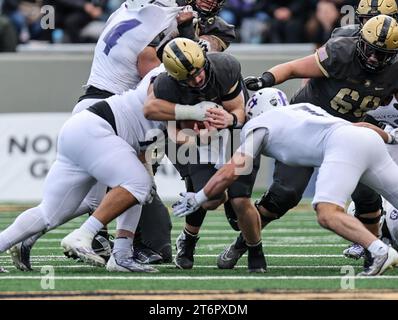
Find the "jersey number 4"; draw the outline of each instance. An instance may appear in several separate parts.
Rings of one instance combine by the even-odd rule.
[[[352,111],[354,109],[353,115],[359,118],[363,116],[363,114],[370,110],[374,109],[378,107],[381,99],[379,97],[369,96],[364,97],[361,102],[359,101],[360,97],[359,93],[355,90],[347,88],[342,88],[337,94],[330,102],[331,107],[340,113],[345,114]],[[357,106],[359,103],[359,107],[353,107],[353,103]]]
[[[103,52],[108,56],[112,48],[116,45],[118,40],[123,34],[132,29],[140,25],[141,23],[140,21],[136,19],[132,19],[132,20],[123,21],[120,23],[116,25],[107,33],[103,39],[106,45]]]

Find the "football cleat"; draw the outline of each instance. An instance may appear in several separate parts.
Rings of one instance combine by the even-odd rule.
[[[358,276],[374,276],[383,274],[388,268],[391,268],[395,266],[398,266],[398,252],[394,249],[390,247],[389,246],[387,253],[383,255],[374,257],[372,257],[372,261],[371,265],[367,268],[365,268],[363,272],[359,273]]]
[[[129,257],[125,255],[116,253],[111,255],[106,265],[106,269],[111,272],[140,272],[151,273],[158,272],[157,269],[149,265],[142,264],[136,261],[133,257]]]
[[[96,254],[100,256],[106,261],[108,261],[111,255],[113,245],[113,241],[109,239],[109,235],[108,234],[108,238],[106,238],[98,233],[94,238],[92,241],[91,246],[93,250]]]
[[[133,258],[138,262],[142,264],[159,264],[163,262],[163,260],[162,256],[148,247],[144,246],[146,245],[141,244],[138,248],[134,248],[133,254]]]
[[[25,244],[27,243],[24,242],[20,242],[9,249],[8,252],[11,256],[12,260],[13,263],[16,268],[22,271],[31,271],[33,270],[31,266],[30,257],[30,252],[32,247]]]
[[[93,238],[90,234],[81,229],[76,229],[65,237],[61,242],[61,246],[62,246],[64,250],[64,254],[68,256],[76,256],[85,262],[91,265],[98,266],[105,266],[106,262],[104,258],[95,253],[91,246]]]
[[[176,240],[176,256],[174,262],[177,268],[182,269],[192,269],[194,262],[194,256],[195,248],[196,244],[200,237],[187,236],[183,231]]]
[[[343,255],[347,258],[349,258],[357,260],[361,258],[365,255],[365,249],[360,245],[356,243],[353,243],[343,251]]]
[[[247,246],[241,247],[243,248],[238,248],[235,246],[239,238],[237,238],[234,242],[224,249],[224,251],[220,253],[220,254],[217,259],[217,267],[220,269],[233,269],[237,263],[240,258],[245,254],[248,249]]]
[[[8,271],[2,267],[0,265],[0,273],[9,273],[9,271]]]

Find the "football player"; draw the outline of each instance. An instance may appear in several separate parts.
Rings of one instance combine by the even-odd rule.
[[[246,112],[249,120],[242,129],[241,138],[241,145],[228,163],[218,170],[202,189],[195,193],[189,192],[181,195],[184,197],[173,205],[174,214],[181,217],[188,216],[208,200],[219,194],[241,176],[243,164],[250,163],[260,153],[292,166],[319,167],[314,198],[312,203],[317,215],[318,223],[323,227],[330,230],[344,238],[360,244],[368,249],[372,256],[372,264],[359,275],[366,276],[373,276],[381,274],[389,267],[398,265],[398,252],[385,244],[371,233],[358,220],[344,213],[345,202],[360,181],[381,193],[388,200],[398,206],[398,187],[396,183],[398,176],[398,166],[388,154],[381,137],[386,143],[389,139],[388,134],[375,126],[375,131],[354,125],[347,121],[333,116],[321,108],[309,103],[301,103],[279,108],[273,107],[284,104],[274,102],[280,100],[280,91],[275,89],[262,89],[248,102]]]
[[[392,98],[389,104],[385,106],[381,106],[374,110],[368,112],[362,120],[382,128],[390,134],[391,140],[392,143],[387,145],[388,152],[394,161],[398,164],[398,145],[397,147],[398,139],[398,108],[397,93]],[[349,258],[358,259],[365,256],[366,252],[364,248],[358,244],[354,243],[347,248],[343,252],[344,256]],[[355,204],[351,203],[348,208],[347,212],[352,212],[352,215],[356,216]],[[383,236],[380,228],[379,235]],[[384,202],[383,200],[383,209],[385,214]],[[380,224],[384,223],[380,220]]]
[[[158,66],[160,62],[156,55],[156,49],[150,46],[150,42],[173,23],[177,24],[176,19],[177,15],[182,9],[176,5],[175,0],[158,0],[151,4],[154,1],[144,0],[127,0],[109,17],[106,26],[99,39],[96,46],[90,75],[86,85],[86,91],[74,108],[73,113],[78,113],[97,102],[116,94],[120,94],[135,87],[148,71]],[[12,258],[15,265],[23,271],[30,270],[30,251],[35,242],[42,234],[37,234],[11,249]],[[90,192],[85,200],[90,209],[88,213],[94,211],[105,194],[107,186],[97,184]],[[105,228],[93,244],[106,254],[110,250],[103,250],[110,246],[107,240],[109,236]],[[169,216],[167,208],[162,204],[157,194],[153,203],[145,207],[144,212],[153,208],[157,208],[157,212],[162,211],[164,216]],[[171,244],[167,253],[171,256]],[[123,220],[125,216],[123,215],[117,221]],[[139,213],[134,216],[139,218]],[[158,254],[158,259],[162,258]],[[167,239],[167,232],[165,238]]]
[[[398,23],[392,18],[385,15],[379,15],[370,19],[364,24],[358,37],[342,37],[332,38],[312,55],[276,66],[267,71],[260,77],[249,77],[244,80],[249,90],[258,90],[265,87],[270,87],[293,78],[312,78],[309,82],[294,95],[292,103],[308,102],[320,106],[330,114],[352,122],[358,122],[367,111],[377,108],[385,100],[398,90],[398,82],[392,80],[398,72],[398,65],[396,58],[398,50]],[[257,207],[262,215],[264,225],[283,216],[290,209],[298,204],[313,172],[313,168],[296,168],[276,161],[274,173],[274,180],[269,189],[257,203]],[[375,235],[378,231],[378,224],[381,214],[381,197],[367,186],[360,183],[352,195],[360,218]],[[247,249],[241,236],[227,248],[229,260],[224,262],[225,267],[232,268]],[[225,251],[219,257],[225,256]]]
[[[360,0],[357,7],[355,13],[355,17],[358,24],[352,25],[347,25],[333,30],[331,37],[350,37],[359,36],[362,27],[369,19],[378,15],[382,14],[390,16],[395,19],[397,19],[398,13],[398,9],[397,5],[396,0]]]
[[[156,141],[155,138],[161,137],[166,126],[166,122],[146,120],[142,110],[151,78],[165,69],[158,67],[147,75],[136,90],[131,90],[121,95],[115,95],[88,108],[70,118],[63,126],[59,135],[56,160],[52,166],[45,180],[42,201],[39,205],[20,214],[12,225],[0,233],[0,253],[33,235],[51,230],[75,217],[87,212],[89,206],[83,201],[90,190],[97,182],[112,188],[105,196],[94,212],[81,227],[64,238],[61,243],[67,255],[73,255],[91,264],[101,266],[105,265],[105,260],[94,252],[91,246],[93,238],[102,227],[123,213],[125,217],[121,229],[134,233],[134,224],[130,221],[139,221],[134,217],[141,212],[134,209],[151,200],[154,183],[149,173],[151,166],[144,163],[146,158],[141,156],[145,150],[142,146],[149,145],[148,141]],[[153,267],[137,263],[132,257],[131,245],[125,251],[122,243],[116,244],[107,265],[108,271],[155,272]]]
[[[177,0],[177,2],[180,6],[191,5],[198,14],[198,19],[190,21],[192,23],[187,23],[179,26],[181,37],[187,37],[193,40],[197,39],[199,43],[205,52],[214,51],[224,51],[236,37],[235,32],[235,27],[225,22],[218,14],[226,0]]]
[[[163,60],[167,73],[163,73],[158,76],[151,87],[144,109],[145,115],[148,119],[161,121],[172,120],[179,120],[183,116],[196,111],[186,107],[202,101],[210,101],[214,104],[220,105],[224,108],[215,108],[206,113],[206,117],[212,120],[213,128],[222,129],[215,139],[219,147],[215,154],[207,157],[213,150],[207,145],[198,148],[198,160],[183,162],[180,157],[182,152],[176,151],[177,158],[170,151],[168,157],[175,165],[181,175],[185,180],[188,191],[199,191],[216,170],[215,165],[224,161],[225,143],[228,139],[229,129],[240,127],[245,122],[244,107],[245,96],[240,63],[233,57],[224,53],[210,53],[206,54],[196,42],[185,38],[177,38],[167,44],[163,53]],[[252,272],[262,272],[267,268],[262,248],[259,216],[250,199],[260,159],[256,158],[253,168],[247,175],[242,177],[228,189],[230,207],[225,210],[234,210],[237,215],[239,224],[248,245],[248,269]],[[200,229],[205,217],[207,210],[213,210],[225,201],[225,195],[222,193],[196,210],[193,214],[187,217],[185,227],[177,239],[175,265],[181,269],[192,269],[194,262],[194,253]]]
[[[228,24],[217,15],[224,2],[223,0],[177,0],[177,4],[181,6],[191,5],[198,14],[197,17],[192,16],[183,23],[179,24],[176,30],[169,30],[169,40],[165,34],[160,36],[151,44],[156,46],[158,55],[161,59],[164,47],[170,39],[177,35],[181,37],[187,37],[197,42],[207,52],[215,52],[224,51],[236,37],[234,26]],[[148,263],[171,262],[171,239],[170,235],[171,223],[168,212],[161,203],[154,201],[150,205],[144,206],[142,215],[134,239],[134,257],[142,263]],[[179,15],[188,17],[190,13],[180,12]],[[162,256],[160,261],[158,251]],[[156,225],[152,222],[156,220]]]

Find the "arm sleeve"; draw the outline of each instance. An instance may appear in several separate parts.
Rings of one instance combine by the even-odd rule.
[[[240,152],[240,153],[248,155],[254,159],[260,153],[263,146],[267,143],[269,133],[268,128],[262,127],[260,128],[256,128],[246,133],[242,130],[243,135],[241,138],[242,143],[236,152]]]

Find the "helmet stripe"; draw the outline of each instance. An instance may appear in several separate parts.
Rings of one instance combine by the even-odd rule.
[[[378,0],[371,0],[371,6],[370,4],[372,11],[376,11],[378,8]]]
[[[173,52],[182,64],[187,71],[190,72],[195,69],[193,65],[189,62],[185,55],[180,49],[177,45],[176,42],[172,42],[171,44],[170,42],[170,47]]]
[[[386,40],[390,26],[391,26],[392,20],[391,18],[387,18],[387,16],[384,20],[383,24],[379,37],[378,41],[382,43],[384,43]]]

